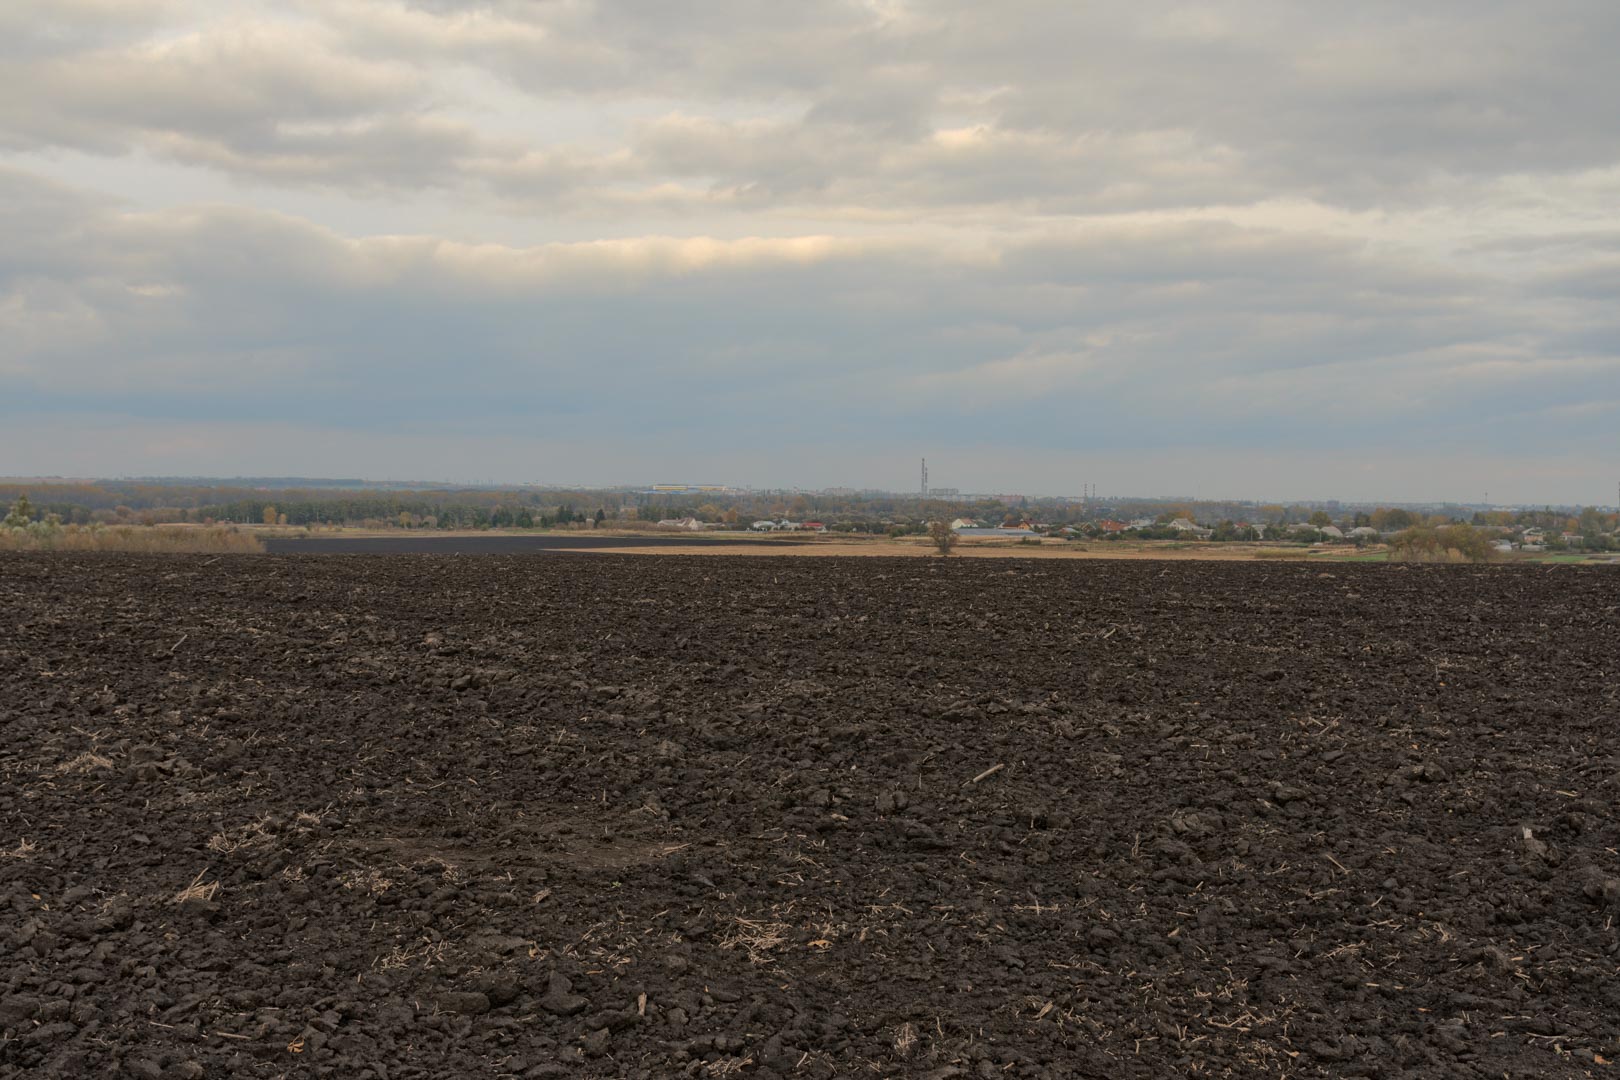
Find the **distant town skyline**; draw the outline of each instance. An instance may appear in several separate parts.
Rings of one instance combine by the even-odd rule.
[[[1604,0],[1394,2],[1331,6],[1240,0],[1215,5],[856,0],[771,4],[370,0],[7,0],[0,21],[0,473],[407,475],[611,483],[656,472],[754,485],[908,488],[922,453],[946,487],[1061,492],[1089,480],[1111,489],[1356,499],[1609,503],[1620,463],[1620,71],[1620,6]]]
[[[32,480],[42,490],[53,484],[88,483],[141,483],[232,487],[255,487],[270,491],[298,487],[342,488],[348,486],[413,490],[460,488],[515,490],[531,488],[565,491],[627,492],[642,495],[725,498],[770,493],[824,495],[921,496],[920,490],[881,486],[840,484],[811,486],[776,484],[672,483],[629,480],[594,482],[478,477],[329,477],[296,475],[82,475],[43,474],[26,476],[0,476],[0,483],[24,488]],[[975,489],[930,487],[927,497],[941,500],[1025,497],[1034,500],[1090,501],[1097,503],[1145,501],[1252,504],[1378,506],[1452,506],[1500,509],[1554,507],[1620,508],[1620,485],[1609,494],[1616,501],[1536,499],[1509,501],[1489,497],[1488,491],[1473,499],[1466,496],[1404,499],[1381,496],[1353,497],[1330,493],[1278,495],[1256,494],[1207,494],[1137,490],[1104,490],[1090,483],[1072,490],[1043,490],[1017,486]]]

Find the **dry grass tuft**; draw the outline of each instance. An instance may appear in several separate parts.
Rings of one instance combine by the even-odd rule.
[[[223,831],[210,837],[206,845],[208,849],[220,854],[230,854],[243,849],[249,849],[270,844],[273,838],[269,831],[270,817],[267,815],[234,830]]]
[[[0,850],[0,857],[11,858],[23,860],[30,858],[37,849],[36,845],[24,838],[20,838],[16,847],[8,850]]]
[[[720,941],[720,947],[727,950],[739,947],[745,948],[750,962],[757,964],[768,964],[773,959],[769,954],[786,943],[789,925],[781,922],[751,920],[739,916],[735,918],[736,927]]]
[[[374,868],[363,870],[354,870],[346,872],[338,878],[340,885],[346,889],[363,891],[371,896],[380,896],[397,884]]]
[[[208,871],[205,867],[189,885],[175,894],[171,901],[176,904],[182,904],[192,901],[211,902],[217,894],[221,884],[217,881],[204,883],[203,878]]]
[[[445,962],[448,942],[434,942],[425,939],[415,947],[397,946],[388,953],[373,961],[373,966],[381,971],[400,970],[410,967],[420,967],[425,970],[433,968]]]
[[[82,775],[105,769],[111,769],[114,764],[110,758],[91,752],[85,752],[72,759],[57,766],[54,771],[56,775]]]

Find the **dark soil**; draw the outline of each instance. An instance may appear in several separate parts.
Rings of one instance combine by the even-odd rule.
[[[496,534],[474,535],[423,532],[392,536],[328,536],[263,538],[266,551],[278,554],[492,554],[509,555],[581,550],[604,551],[629,548],[700,549],[721,542],[731,547],[789,547],[812,542],[802,538],[753,536],[706,537],[690,535],[644,534],[600,535],[585,533]]]
[[[0,1076],[663,1077],[1608,1076],[1620,1051],[1618,575],[1602,569],[981,560],[559,557],[8,557],[0,561],[0,956]]]

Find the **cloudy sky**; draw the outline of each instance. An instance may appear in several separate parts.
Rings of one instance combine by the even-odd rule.
[[[1614,0],[1112,3],[934,0],[6,0],[0,7],[0,474],[283,474],[554,482],[696,482],[909,488],[924,454],[936,484],[994,491],[1183,494],[1214,497],[1613,502],[1620,461],[1620,11]]]

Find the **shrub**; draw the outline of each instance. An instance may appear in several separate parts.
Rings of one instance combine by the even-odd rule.
[[[26,493],[19,495],[10,512],[1,524],[8,529],[28,527],[32,520],[32,507]]]
[[[948,556],[959,542],[960,538],[947,521],[936,521],[929,524],[928,533],[930,540],[936,548],[941,556]]]
[[[23,527],[0,526],[0,551],[124,552],[145,553],[257,553],[265,550],[258,538],[231,527],[171,528],[160,526],[65,526],[48,518]]]
[[[1436,527],[1419,526],[1405,529],[1391,541],[1390,561],[1442,563],[1484,563],[1492,560],[1496,553],[1485,535],[1467,524]]]

